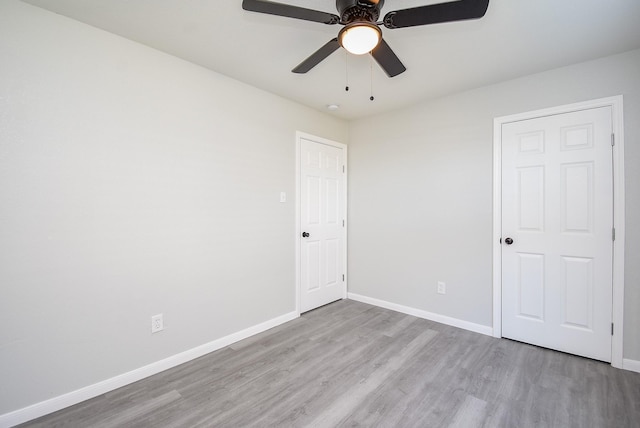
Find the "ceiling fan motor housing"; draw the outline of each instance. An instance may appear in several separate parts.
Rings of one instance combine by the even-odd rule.
[[[342,24],[348,24],[353,22],[362,21],[374,23],[376,22],[380,15],[380,11],[384,3],[384,0],[336,0],[336,7],[340,15]]]

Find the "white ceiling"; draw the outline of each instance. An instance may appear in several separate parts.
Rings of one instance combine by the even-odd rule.
[[[347,119],[359,118],[392,110],[424,100],[591,59],[640,48],[640,0],[491,0],[486,16],[479,20],[391,30],[383,28],[383,35],[407,68],[407,72],[389,79],[369,56],[348,56],[341,48],[308,73],[300,75],[291,73],[291,69],[337,34],[341,27],[243,11],[240,0],[22,0],[122,36],[176,56],[262,89],[322,111],[330,104],[338,104],[341,108],[331,114]],[[280,2],[335,13],[335,2],[331,0],[276,0]],[[382,13],[422,5],[442,2],[442,0],[386,0]],[[347,72],[350,91],[344,91]],[[375,100],[369,101],[372,86]]]

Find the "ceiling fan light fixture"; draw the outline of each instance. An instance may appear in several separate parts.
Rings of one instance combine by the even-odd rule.
[[[379,44],[382,37],[381,31],[377,25],[369,22],[355,22],[345,26],[340,32],[338,38],[341,45],[343,47],[349,52],[356,55],[360,55],[365,54],[371,51]]]

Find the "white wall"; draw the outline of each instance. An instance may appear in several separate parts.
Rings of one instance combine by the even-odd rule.
[[[3,0],[0,7],[0,415],[146,365],[295,310],[294,254],[295,130],[299,130],[346,143],[348,124],[135,43],[14,0]],[[166,331],[150,335],[150,315],[164,313]],[[288,193],[288,203],[279,203],[280,190]]]
[[[640,50],[534,75],[424,103],[389,114],[356,121],[350,125],[349,288],[350,292],[486,326],[492,325],[492,173],[493,119],[500,116],[622,94],[624,98],[625,142],[626,228],[625,316],[624,358],[640,360],[640,234],[640,54]],[[436,295],[436,284],[439,280],[447,282],[447,295]]]

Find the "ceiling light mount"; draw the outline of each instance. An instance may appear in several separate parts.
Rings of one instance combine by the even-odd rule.
[[[357,21],[346,25],[345,27],[341,29],[338,35],[338,40],[341,46],[351,53],[357,55],[365,54],[370,52],[379,44],[382,39],[382,33],[379,27],[373,23],[365,21]]]
[[[336,7],[340,16],[340,22],[343,24],[347,24],[358,20],[362,20],[372,22],[376,22],[380,15],[380,11],[384,3],[384,0],[379,0],[375,1],[371,0],[336,0]]]

